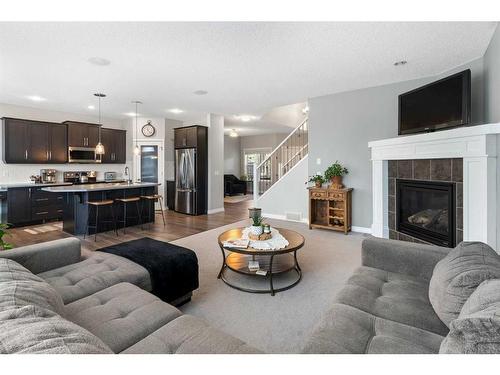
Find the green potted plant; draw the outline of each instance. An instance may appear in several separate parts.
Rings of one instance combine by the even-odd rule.
[[[348,174],[348,169],[346,168],[337,161],[336,162],[327,168],[324,175],[326,180],[330,180],[332,184],[332,188],[337,188],[339,189],[343,187],[342,180],[343,176],[347,174]]]
[[[251,217],[252,223],[251,227],[250,228],[251,233],[256,236],[260,236],[263,232],[263,218],[260,214],[260,212],[254,212]]]
[[[323,183],[325,182],[325,180],[323,176],[319,174],[315,174],[317,175],[310,176],[308,182],[314,182],[316,188],[321,188]]]
[[[8,243],[3,240],[4,235],[8,235],[7,230],[9,227],[9,225],[4,223],[0,223],[0,251],[3,250],[13,249],[12,248],[12,244]]]

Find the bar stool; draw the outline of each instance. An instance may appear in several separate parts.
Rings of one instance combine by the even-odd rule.
[[[158,201],[160,206],[160,210],[162,215],[163,225],[165,226],[166,224],[164,215],[163,204],[163,199],[162,195],[156,194],[152,194],[154,195],[149,195],[141,196],[140,198],[148,203],[152,202],[150,201],[156,202]],[[151,214],[151,204],[148,204],[148,220]],[[153,215],[153,222],[155,221],[155,217]],[[153,204],[153,209],[154,207],[154,202]],[[142,219],[142,215],[141,213],[141,217]],[[150,224],[149,222],[149,226],[150,228]]]
[[[109,207],[111,214],[111,220],[101,220],[101,223],[113,223],[116,235],[118,235],[113,205],[113,200],[104,200],[100,201],[87,201],[88,209],[88,217],[87,222],[86,229],[84,233],[84,239],[86,238],[86,234],[90,236],[89,229],[92,228],[94,229],[94,241],[98,240],[97,239],[97,233],[99,222],[99,207]],[[95,221],[93,226],[90,222],[91,220],[91,207],[94,207],[95,213]]]
[[[141,226],[141,229],[143,229],[141,214],[139,203],[141,198],[139,197],[129,197],[125,198],[116,198],[114,202],[123,203],[124,212],[123,216],[123,220],[117,220],[117,223],[122,223],[122,221],[124,225],[123,230],[124,235],[125,233],[126,224],[127,216],[127,205],[134,202],[136,203],[136,207],[138,224],[142,225]]]

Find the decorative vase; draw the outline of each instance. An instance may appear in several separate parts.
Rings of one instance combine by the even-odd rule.
[[[252,225],[250,228],[250,232],[254,235],[256,236],[260,236],[263,232],[263,227],[259,225],[260,226],[256,226]]]
[[[317,188],[321,188],[322,186],[322,182],[320,181],[315,181],[315,187]]]
[[[331,179],[331,188],[336,189],[340,189],[344,187],[344,186],[342,183],[343,177],[341,176],[333,176]]]

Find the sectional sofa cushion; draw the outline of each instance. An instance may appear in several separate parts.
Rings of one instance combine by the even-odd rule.
[[[443,336],[389,320],[377,317],[348,305],[334,304],[330,310],[324,315],[313,331],[302,351],[304,353],[356,354],[375,354],[392,353],[419,354],[438,353]]]
[[[257,354],[261,352],[238,339],[213,328],[201,319],[188,315],[182,315],[151,334],[123,352],[125,354],[223,354]]]
[[[145,290],[151,290],[151,283],[149,275],[146,269],[139,265],[127,259],[111,254],[96,252],[86,259],[80,262],[72,264],[53,270],[38,274],[56,289],[60,293],[65,304],[67,304],[90,295],[113,285],[123,282],[128,282],[136,285]]]
[[[457,319],[451,322],[450,327],[450,332],[441,345],[440,353],[471,354],[495,354],[500,353],[500,279],[493,279],[482,282],[465,303]]]
[[[477,287],[484,281],[489,279],[500,278],[500,256],[492,248],[485,244],[480,242],[462,242],[444,258],[438,262],[434,269],[429,288],[429,298],[436,313],[443,322],[449,327],[451,321],[457,318],[464,304]]]
[[[360,267],[352,275],[336,297],[335,302],[352,306],[375,316],[429,331],[444,336],[448,333],[448,329],[435,313],[428,299],[428,282],[419,278],[368,267]]]
[[[0,311],[31,305],[38,306],[60,314],[64,312],[63,302],[61,296],[45,281],[14,261],[9,259],[0,258]]]
[[[104,354],[112,352],[102,341],[82,328],[64,319],[50,310],[33,305],[27,305],[22,307],[0,311],[0,353],[7,354],[25,353],[30,354]]]
[[[163,302],[157,297],[129,283],[120,283],[72,303],[66,306],[66,315],[68,319],[96,335],[116,353],[120,352],[131,346],[182,314],[177,308]]]

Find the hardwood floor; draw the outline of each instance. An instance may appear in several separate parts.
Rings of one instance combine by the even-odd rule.
[[[144,231],[140,226],[128,227],[125,235],[121,229],[116,237],[113,231],[98,234],[96,243],[93,236],[87,237],[84,241],[83,236],[78,236],[82,241],[82,249],[85,251],[92,251],[107,246],[147,236],[156,239],[164,241],[171,241],[205,231],[248,218],[248,208],[252,205],[252,200],[235,203],[225,203],[225,212],[207,215],[195,216],[181,214],[174,211],[165,211],[166,226],[164,226],[160,213],[157,213],[154,224],[144,226]],[[9,231],[10,236],[5,238],[7,242],[11,243],[16,247],[54,240],[72,236],[59,229],[50,231],[43,233],[32,234],[26,231],[26,229],[31,230],[45,226],[53,226],[58,222],[53,222],[42,225],[14,228]]]

